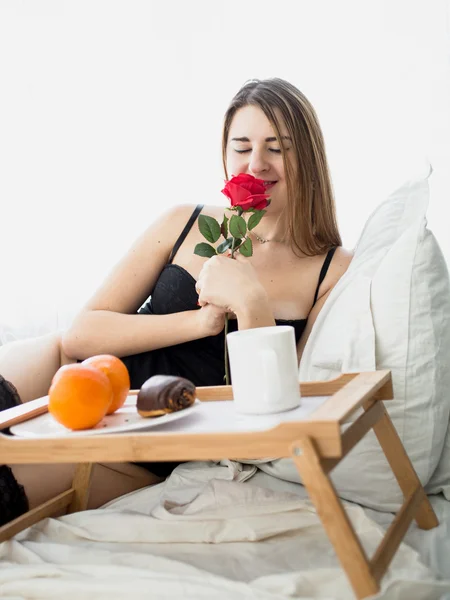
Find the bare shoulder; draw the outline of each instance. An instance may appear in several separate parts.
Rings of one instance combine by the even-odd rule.
[[[178,237],[197,206],[189,204],[181,204],[170,208],[165,211],[148,227],[144,233],[144,236],[149,235],[153,236],[157,232],[161,232],[161,234],[166,234],[165,238],[169,243]]]
[[[324,295],[332,289],[347,270],[353,258],[353,252],[342,247],[337,247],[330,265],[325,279],[323,283],[320,296]]]
[[[176,229],[175,225],[182,225],[183,228],[198,205],[188,204],[182,204],[171,208],[166,211],[161,215],[160,224],[164,227],[168,226],[173,229]],[[201,214],[215,218],[220,222],[222,221],[226,210],[226,206],[214,205],[204,205],[201,210]]]
[[[180,205],[169,208],[159,215],[137,238],[125,254],[113,268],[96,292],[85,306],[83,310],[107,310],[123,313],[134,313],[153,289],[156,281],[167,262],[171,251],[175,243],[195,209],[194,205]]]
[[[221,222],[223,219],[223,217],[226,213],[227,207],[219,205],[205,205],[202,210],[202,214],[212,217]],[[230,217],[232,213],[228,213],[227,216]]]
[[[335,252],[330,267],[330,271],[332,270],[339,274],[339,277],[343,275],[348,268],[353,258],[353,251],[348,250],[342,247],[338,247]]]
[[[181,233],[188,222],[197,205],[187,204],[181,204],[169,208],[164,211],[145,228],[133,246],[132,250],[136,247],[141,247],[145,253],[149,252],[149,247],[154,247],[156,242],[158,248],[168,256]]]

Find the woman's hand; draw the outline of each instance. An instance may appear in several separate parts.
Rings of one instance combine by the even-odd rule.
[[[237,315],[250,306],[259,302],[268,303],[267,295],[251,263],[237,255],[235,259],[225,256],[215,256],[206,261],[201,271],[196,285],[196,289],[199,295],[199,303],[202,307],[206,304],[212,304]]]
[[[212,336],[217,335],[224,329],[226,310],[211,304],[205,304],[196,313],[198,320],[198,324],[202,337]]]

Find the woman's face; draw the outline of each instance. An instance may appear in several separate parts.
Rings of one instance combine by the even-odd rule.
[[[227,169],[229,177],[243,173],[251,175],[266,182],[267,193],[270,194],[271,202],[269,208],[270,212],[277,212],[283,209],[287,200],[287,183],[285,177],[285,172],[281,150],[272,126],[260,107],[249,105],[238,110],[234,116],[230,127],[227,148]],[[284,148],[289,160],[289,153],[292,144],[286,131],[282,125],[281,131]]]

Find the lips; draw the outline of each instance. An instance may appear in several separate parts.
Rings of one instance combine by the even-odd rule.
[[[264,185],[266,189],[266,190],[271,188],[278,182],[276,181],[266,181],[265,180]]]

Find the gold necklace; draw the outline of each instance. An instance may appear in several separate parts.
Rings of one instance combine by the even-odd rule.
[[[254,232],[253,233],[258,241],[262,244],[272,241],[272,240],[262,238],[259,236]]]
[[[279,240],[274,238],[268,239],[260,237],[256,232],[252,231],[251,233],[253,234],[258,242],[262,244],[269,242],[272,242],[283,243],[283,240]]]

